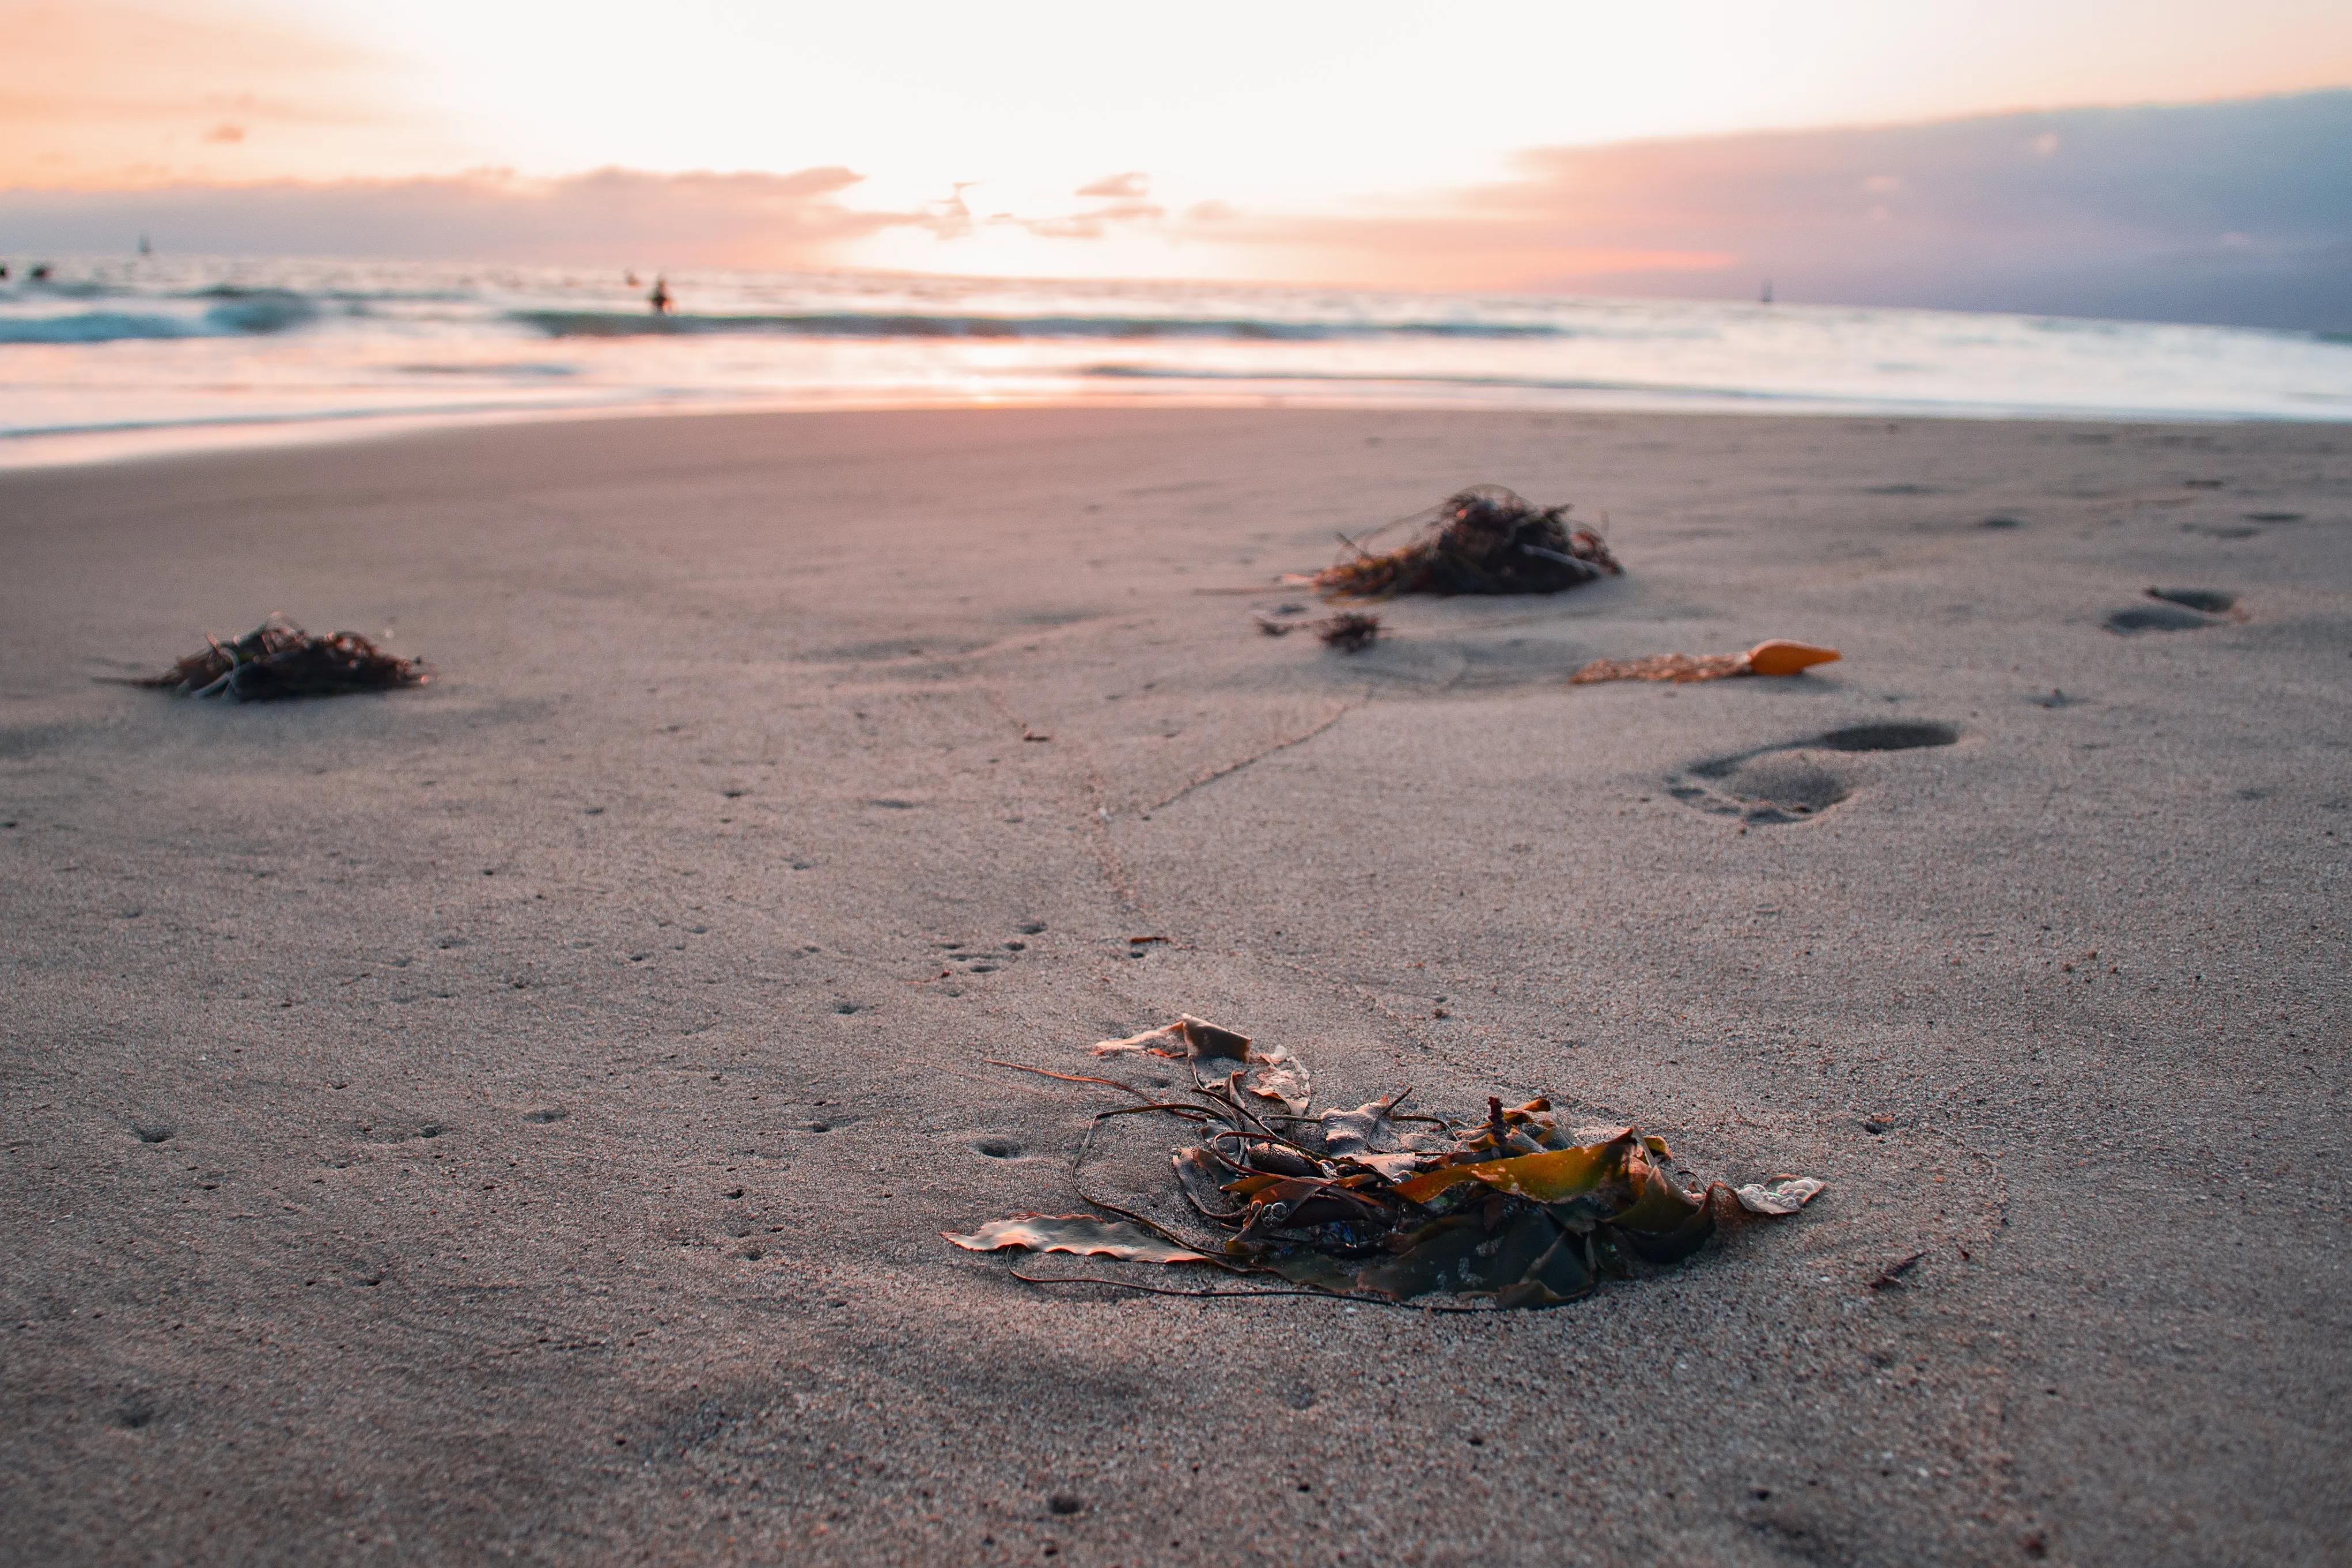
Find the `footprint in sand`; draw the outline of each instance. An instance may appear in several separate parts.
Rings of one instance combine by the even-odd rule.
[[[1848,726],[1807,738],[1691,763],[1667,781],[1671,796],[1697,809],[1761,826],[1809,820],[1850,797],[1854,786],[1854,770],[1838,760],[1843,756],[1951,745],[1960,734],[1955,726],[1931,721],[1891,721]]]
[[[2153,603],[2128,606],[2111,613],[2103,623],[2108,630],[2126,636],[2145,631],[2182,631],[2201,629],[2214,625],[2226,616],[2242,619],[2242,615],[2231,616],[2237,604],[2234,595],[2219,590],[2182,587],[2152,587],[2146,592]]]

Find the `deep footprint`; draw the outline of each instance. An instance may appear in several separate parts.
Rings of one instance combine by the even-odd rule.
[[[1848,726],[1793,742],[1692,763],[1667,783],[1668,794],[1695,808],[1762,826],[1811,819],[1848,798],[1853,786],[1832,760],[1822,755],[1899,751],[1953,744],[1960,733],[1954,726],[1930,721],[1896,721]]]
[[[2236,605],[2235,595],[2218,590],[2184,587],[2152,587],[2146,591],[2149,597],[2207,614],[2224,614],[2232,610]]]
[[[2175,604],[2151,604],[2120,609],[2109,615],[2104,623],[2107,629],[2124,636],[2145,631],[2180,631],[2200,629],[2215,624],[2212,617]]]

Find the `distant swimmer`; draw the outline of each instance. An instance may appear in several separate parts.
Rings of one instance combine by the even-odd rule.
[[[1759,295],[1759,303],[1770,306],[1774,301],[1773,287],[1770,279],[1763,280]]]
[[[633,289],[639,286],[640,280],[633,269],[625,270],[625,285]]]
[[[6,264],[0,262],[0,281],[6,281],[10,276],[10,272]]]
[[[51,275],[51,265],[47,263],[42,263],[33,266],[28,274],[28,280],[37,282],[47,281]]]
[[[673,303],[672,297],[667,288],[666,279],[658,275],[652,290],[648,297],[648,302],[653,313],[658,316],[666,316],[671,313]]]

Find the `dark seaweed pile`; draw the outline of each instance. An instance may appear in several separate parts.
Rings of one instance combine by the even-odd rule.
[[[1097,1054],[1144,1052],[1189,1059],[1195,1083],[1185,1099],[1150,1095],[1113,1079],[1045,1074],[1119,1088],[1145,1103],[1109,1109],[1095,1119],[1163,1114],[1192,1124],[1196,1141],[1172,1153],[1177,1187],[1214,1237],[1199,1240],[1087,1192],[1082,1180],[1092,1129],[1072,1160],[1080,1194],[1101,1214],[1013,1216],[947,1239],[971,1251],[1065,1252],[1138,1262],[1204,1265],[1234,1275],[1271,1276],[1293,1289],[1393,1303],[1433,1293],[1483,1300],[1500,1309],[1557,1305],[1589,1294],[1603,1278],[1686,1258],[1716,1234],[1719,1217],[1792,1215],[1822,1186],[1812,1178],[1780,1177],[1738,1188],[1684,1180],[1664,1141],[1626,1126],[1572,1129],[1542,1099],[1511,1109],[1490,1098],[1485,1118],[1465,1123],[1402,1111],[1402,1094],[1309,1118],[1306,1071],[1288,1053],[1188,1016],[1159,1031],[1097,1047]],[[1122,1279],[1021,1275],[1035,1283],[1094,1282],[1179,1294]]]
[[[224,697],[250,701],[330,695],[420,685],[430,678],[416,661],[390,654],[364,637],[348,631],[317,637],[275,615],[254,631],[227,644],[209,637],[207,648],[182,658],[163,673],[133,684],[166,690],[177,696]]]
[[[1421,524],[1416,538],[1396,550],[1376,554],[1351,543],[1352,556],[1316,574],[1314,585],[1332,595],[1379,597],[1405,594],[1553,594],[1623,571],[1598,533],[1565,522],[1570,505],[1540,509],[1502,486],[1481,486],[1464,490],[1426,513],[1406,521]]]

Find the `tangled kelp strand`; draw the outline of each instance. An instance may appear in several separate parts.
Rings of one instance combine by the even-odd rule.
[[[1328,595],[1381,598],[1402,594],[1552,594],[1622,573],[1623,569],[1597,532],[1565,521],[1570,504],[1540,509],[1503,486],[1479,486],[1462,490],[1433,508],[1401,521],[1417,527],[1416,536],[1401,547],[1378,554],[1342,535],[1351,556],[1312,576],[1312,584]]]
[[[130,683],[188,697],[227,697],[241,700],[267,700],[422,685],[431,678],[417,661],[393,655],[358,633],[340,632],[328,636],[310,635],[282,616],[273,615],[252,632],[227,643],[208,637],[206,649],[183,658],[159,675]]]
[[[970,1251],[1061,1251],[1131,1261],[1201,1264],[1228,1273],[1276,1277],[1296,1289],[1388,1304],[1439,1294],[1488,1301],[1488,1310],[1557,1305],[1590,1293],[1602,1278],[1685,1259],[1717,1233],[1720,1215],[1789,1216],[1824,1189],[1818,1178],[1781,1175],[1739,1187],[1683,1179],[1666,1142],[1630,1127],[1568,1127],[1542,1098],[1511,1109],[1491,1097],[1484,1118],[1464,1123],[1402,1111],[1405,1093],[1308,1117],[1305,1069],[1285,1050],[1186,1015],[1171,1025],[1096,1047],[1098,1055],[1137,1051],[1187,1059],[1195,1074],[1190,1099],[1160,1100],[1127,1083],[1011,1063],[998,1063],[1060,1080],[1109,1084],[1139,1101],[1097,1111],[1071,1157],[1073,1185],[1101,1214],[1012,1216],[945,1239]],[[1161,1114],[1191,1125],[1198,1137],[1170,1155],[1178,1193],[1217,1237],[1201,1241],[1086,1190],[1085,1171],[1097,1131],[1109,1119]],[[1177,1290],[1114,1279],[1015,1276],[1035,1283],[1105,1283],[1153,1293],[1205,1296],[1287,1294],[1289,1290]]]

